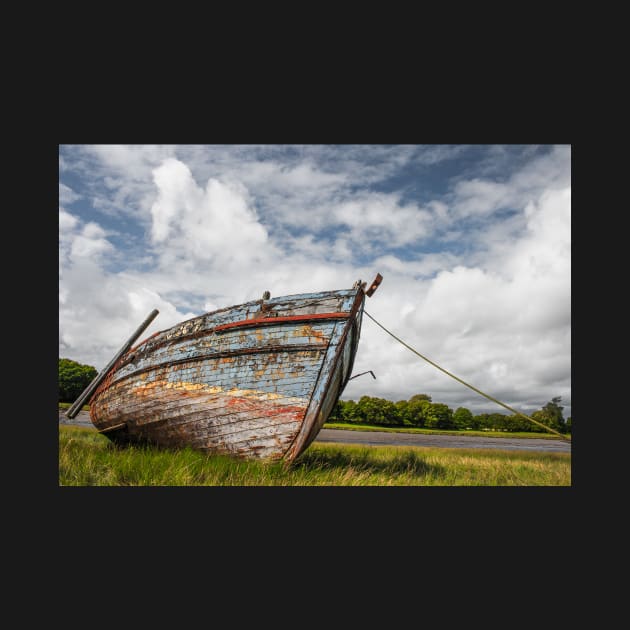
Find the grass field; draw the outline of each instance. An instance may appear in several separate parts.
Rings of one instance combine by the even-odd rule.
[[[571,453],[541,453],[525,451],[504,451],[493,449],[451,449],[445,448],[361,446],[314,443],[288,468],[282,464],[239,460],[224,456],[211,456],[188,449],[169,450],[150,447],[117,448],[104,436],[89,428],[59,425],[59,486],[571,486]]]

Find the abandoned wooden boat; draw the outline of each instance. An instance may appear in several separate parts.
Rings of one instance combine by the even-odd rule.
[[[128,343],[82,394],[89,398],[91,420],[96,428],[117,443],[151,443],[168,447],[188,446],[211,453],[232,455],[248,459],[282,459],[291,462],[310,445],[324,424],[350,378],[359,340],[365,295],[371,296],[383,278],[378,274],[369,288],[359,279],[352,288],[271,298],[267,292],[260,299],[206,313],[154,334],[134,347]],[[76,414],[78,399],[67,415]]]

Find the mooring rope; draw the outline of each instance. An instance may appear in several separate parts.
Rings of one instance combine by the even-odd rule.
[[[570,442],[571,438],[557,431],[530,417],[523,413],[516,410],[504,403],[478,389],[449,372],[421,354],[399,338],[381,324],[366,311],[364,309],[364,313],[381,328],[400,343],[417,355],[438,369],[459,382],[488,399],[496,403],[518,415],[527,419],[543,428],[556,434],[562,439]]]

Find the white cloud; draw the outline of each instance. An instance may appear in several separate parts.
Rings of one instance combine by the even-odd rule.
[[[535,410],[559,394],[570,404],[571,325],[570,316],[570,187],[565,189],[544,191],[536,201],[521,209],[527,223],[527,230],[507,248],[501,247],[487,253],[486,268],[457,265],[442,270],[432,280],[409,282],[408,266],[391,257],[382,257],[375,262],[389,270],[380,289],[366,306],[366,310],[397,336],[435,363],[491,396],[531,402]],[[379,378],[372,386],[379,393],[393,392],[394,398],[408,398],[410,393],[447,392],[451,400],[468,400],[472,410],[493,407],[488,401],[434,368],[385,334],[370,320],[365,323],[361,349],[357,356],[356,372],[373,369]],[[365,384],[352,382],[343,397],[351,398],[365,389]]]
[[[284,167],[278,164],[268,165],[272,168],[260,168],[260,164],[254,165],[254,172],[258,177],[258,181],[264,181],[259,178],[264,177],[265,183],[269,184],[277,190],[288,191],[296,189],[302,190],[309,189],[315,190],[343,184],[346,178],[344,174],[324,172],[316,168],[311,164],[307,163],[303,163],[292,167]]]
[[[67,234],[71,232],[79,223],[79,219],[66,211],[60,207],[59,212],[59,224],[60,238],[62,238]]]
[[[81,233],[75,235],[71,246],[70,257],[74,262],[87,259],[92,262],[104,255],[115,250],[112,245],[105,237],[105,231],[97,224],[90,222],[85,225]]]
[[[83,147],[86,152],[91,153],[98,157],[104,166],[117,176],[122,175],[127,178],[141,180],[146,178],[156,163],[168,158],[174,154],[174,147],[167,145],[115,145],[93,145]]]
[[[138,281],[124,274],[111,274],[105,270],[107,255],[114,251],[114,246],[107,240],[105,230],[94,222],[82,223],[80,219],[60,207],[59,218],[60,237],[59,264],[59,346],[60,357],[71,358],[101,369],[109,360],[139,324],[153,308],[160,308],[163,328],[194,315],[189,312],[178,312],[176,307],[143,285],[142,280]]]
[[[460,182],[456,185],[455,190],[457,200],[454,206],[457,213],[460,217],[465,217],[473,215],[486,215],[494,211],[499,207],[503,207],[511,200],[511,190],[507,185],[500,183],[489,181],[485,181],[476,178],[472,180]]]
[[[233,264],[242,265],[252,264],[264,258],[267,253],[267,230],[259,223],[255,210],[248,205],[246,189],[234,183],[224,183],[214,179],[209,180],[204,191],[196,184],[188,167],[178,160],[168,159],[152,173],[159,195],[151,208],[153,220],[152,237],[154,243],[169,250],[168,263],[178,254],[201,261],[210,260],[227,265]]]
[[[504,208],[521,208],[539,197],[548,190],[570,187],[570,146],[554,147],[550,153],[537,157],[529,162],[521,169],[515,172],[505,181],[497,181],[479,178],[458,181],[454,188],[453,208],[459,219],[474,216],[485,216]]]
[[[69,205],[81,198],[81,195],[78,194],[69,187],[60,182],[59,185],[59,203]]]
[[[369,282],[379,270],[385,279],[365,310],[421,353],[473,385],[528,412],[560,394],[570,410],[570,146],[522,153],[519,169],[499,171],[510,150],[480,152],[494,169],[471,169],[427,200],[384,185],[400,168],[431,173],[433,166],[479,149],[467,147],[339,147],[155,146],[123,147],[105,145],[68,148],[60,153],[60,167],[81,180],[80,195],[60,182],[60,203],[72,204],[72,213],[59,205],[60,248],[60,355],[101,368],[154,307],[161,311],[146,336],[199,313],[260,297],[268,289],[273,296],[349,287],[359,278]],[[396,400],[427,392],[438,402],[504,412],[411,353],[365,317],[354,372],[374,370],[377,381],[365,376],[350,382],[343,398],[377,395]],[[131,235],[130,225],[135,229],[132,250],[119,249]]]
[[[331,208],[330,215],[322,213],[323,221],[330,216],[334,223],[347,226],[351,229],[351,238],[358,241],[366,240],[368,235],[377,245],[380,239],[386,240],[390,246],[396,247],[410,243],[428,234],[430,228],[431,214],[414,204],[400,205],[398,195],[374,194],[368,195],[356,195],[356,199],[345,201]]]

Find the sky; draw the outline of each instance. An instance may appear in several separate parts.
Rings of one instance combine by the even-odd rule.
[[[154,308],[160,313],[137,341],[202,313],[260,298],[265,290],[276,296],[351,288],[357,279],[370,283],[379,272],[384,279],[372,297],[366,298],[365,311],[389,331],[432,362],[486,394],[527,415],[559,396],[565,419],[571,416],[571,145],[115,145],[59,145],[59,356],[102,370]],[[395,340],[365,315],[353,373],[373,371],[350,381],[340,398],[357,400],[364,395],[399,401],[423,393],[455,410],[462,406],[475,413],[511,413],[441,371]]]

